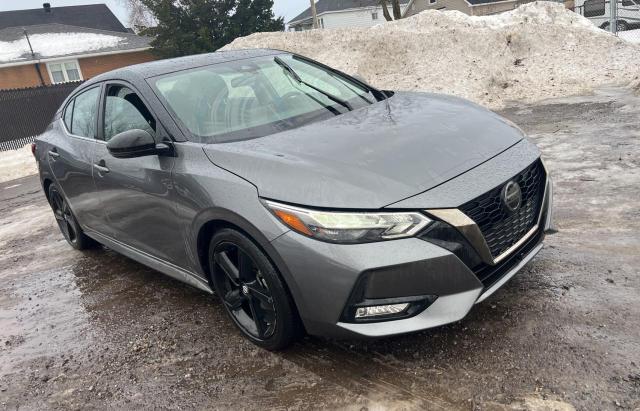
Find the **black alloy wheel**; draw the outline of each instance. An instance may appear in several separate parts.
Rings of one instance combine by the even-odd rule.
[[[76,220],[66,200],[55,185],[51,184],[49,188],[49,201],[57,223],[66,241],[74,248],[78,250],[82,250],[90,247],[93,243],[91,239],[85,235]]]
[[[276,350],[284,348],[292,343],[297,333],[297,319],[291,298],[274,267],[262,251],[249,239],[235,230],[223,229],[212,238],[210,250],[210,263],[214,287],[225,307],[227,313],[245,336],[258,345],[269,350]]]

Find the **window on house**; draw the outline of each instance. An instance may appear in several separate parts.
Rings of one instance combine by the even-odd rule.
[[[47,67],[49,72],[52,84],[55,84],[73,81],[77,81],[82,80],[82,77],[77,60],[70,60],[72,61],[67,61],[51,63],[47,63]]]
[[[436,4],[437,0],[429,0],[429,4]]]
[[[377,20],[378,18],[378,13],[376,12],[372,12],[371,15],[372,20]]]
[[[323,18],[320,18],[320,27],[323,28],[324,28],[324,23]]]

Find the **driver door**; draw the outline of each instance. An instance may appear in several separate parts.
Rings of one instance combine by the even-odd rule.
[[[176,216],[176,208],[172,180],[172,169],[174,165],[174,157],[153,155],[124,159],[115,158],[109,153],[105,144],[100,144],[96,149],[93,161],[93,177],[105,211],[113,228],[115,240],[143,252],[168,262],[174,262],[178,256],[184,253],[183,242],[176,237],[180,232]],[[107,142],[118,133],[134,129],[142,129],[150,133],[158,142],[167,136],[164,130],[139,94],[128,83],[112,82],[106,84],[101,105],[103,113],[99,122],[99,137]]]

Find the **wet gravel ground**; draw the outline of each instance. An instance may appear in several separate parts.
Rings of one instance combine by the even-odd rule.
[[[286,352],[270,353],[257,348],[237,334],[215,299],[106,249],[80,253],[67,246],[58,230],[35,176],[0,184],[0,409],[207,408],[260,409],[451,409],[472,410],[553,409],[562,410],[639,409],[640,405],[640,184],[640,98],[620,90],[604,90],[594,96],[552,101],[534,106],[515,106],[502,113],[522,126],[540,146],[555,180],[557,234],[549,236],[539,256],[499,292],[477,307],[460,323],[411,335],[375,341],[333,341],[308,337]]]

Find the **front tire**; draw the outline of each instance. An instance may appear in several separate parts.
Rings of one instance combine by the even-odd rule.
[[[245,235],[233,229],[222,229],[213,236],[209,249],[209,263],[212,280],[215,290],[222,302],[228,315],[244,336],[257,345],[268,350],[282,350],[294,342],[299,330],[298,319],[293,302],[277,270],[264,253]]]
[[[85,235],[72,212],[66,200],[56,185],[52,183],[49,187],[48,194],[49,202],[60,230],[68,244],[77,250],[82,250],[90,248],[96,244],[92,239]]]

